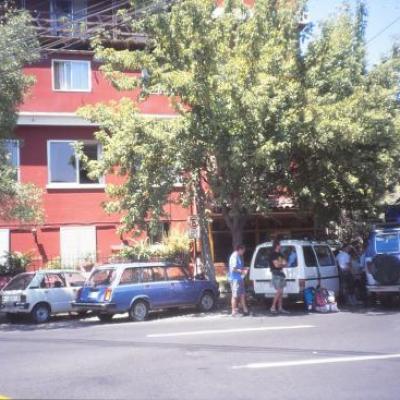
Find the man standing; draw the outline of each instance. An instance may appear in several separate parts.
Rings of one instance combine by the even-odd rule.
[[[245,252],[245,245],[237,245],[235,250],[230,257],[229,262],[229,279],[231,287],[232,296],[231,300],[232,312],[232,316],[239,316],[238,308],[239,300],[242,307],[243,313],[245,316],[249,315],[245,297],[244,278],[247,272],[247,268],[244,268],[244,263],[243,256]]]
[[[281,247],[280,242],[277,238],[273,243],[273,250],[270,257],[270,265],[272,277],[272,284],[276,291],[273,301],[272,306],[270,310],[272,314],[277,314],[278,312],[286,314],[289,312],[282,308],[283,299],[283,295],[284,289],[286,285],[286,276],[282,269],[287,266],[287,262],[281,252]]]
[[[356,301],[354,293],[354,279],[352,269],[352,262],[350,253],[351,249],[350,245],[346,244],[339,252],[336,258],[337,262],[338,262],[341,280],[342,287],[342,291],[345,302],[350,305],[356,305]]]

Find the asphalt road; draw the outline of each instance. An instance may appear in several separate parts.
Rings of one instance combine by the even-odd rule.
[[[361,309],[326,315],[318,314],[305,315],[298,309],[288,316],[272,316],[261,309],[252,317],[232,318],[224,311],[207,315],[188,312],[156,315],[149,322],[133,323],[122,318],[103,325],[94,318],[81,320],[59,317],[44,325],[0,323],[0,395],[12,398],[91,399],[127,398],[132,399],[295,399],[400,399],[400,310]]]

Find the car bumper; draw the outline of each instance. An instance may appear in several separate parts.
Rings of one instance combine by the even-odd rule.
[[[12,303],[4,303],[0,304],[0,312],[7,313],[29,313],[30,311],[30,303],[14,302]]]
[[[400,291],[400,285],[390,285],[386,286],[380,285],[367,285],[366,287],[368,292],[373,293],[399,293]]]
[[[75,302],[71,302],[71,305],[74,310],[79,311],[105,311],[103,312],[111,311],[116,309],[116,304],[114,303],[105,302],[99,303],[79,302],[73,301]]]

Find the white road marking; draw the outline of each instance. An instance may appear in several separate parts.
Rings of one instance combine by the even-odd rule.
[[[400,353],[394,353],[396,354],[376,355],[364,356],[342,357],[337,357],[310,359],[290,361],[274,362],[259,363],[255,363],[231,367],[234,369],[264,369],[269,368],[288,367],[292,367],[310,365],[330,364],[337,363],[360,362],[367,361],[382,360],[395,359],[400,358]]]
[[[316,326],[310,325],[296,325],[292,326],[271,326],[267,327],[247,328],[226,329],[210,330],[191,331],[181,332],[166,333],[154,334],[149,334],[146,336],[150,338],[171,337],[186,336],[207,335],[233,333],[249,332],[266,331],[286,330],[299,329],[313,328]]]

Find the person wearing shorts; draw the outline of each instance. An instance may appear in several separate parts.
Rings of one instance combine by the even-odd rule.
[[[271,309],[271,313],[275,314],[280,313],[288,313],[282,306],[283,296],[283,292],[286,285],[286,277],[283,268],[287,266],[287,262],[281,252],[281,246],[279,240],[275,240],[273,244],[273,250],[270,257],[270,263],[272,278],[272,284],[276,292],[273,301]]]
[[[245,247],[242,245],[238,245],[235,250],[230,257],[229,262],[229,280],[231,287],[232,296],[231,301],[232,312],[232,316],[239,316],[239,309],[238,307],[240,302],[243,312],[245,316],[249,315],[248,307],[247,306],[245,296],[244,278],[248,270],[244,268],[243,256],[245,252]]]

